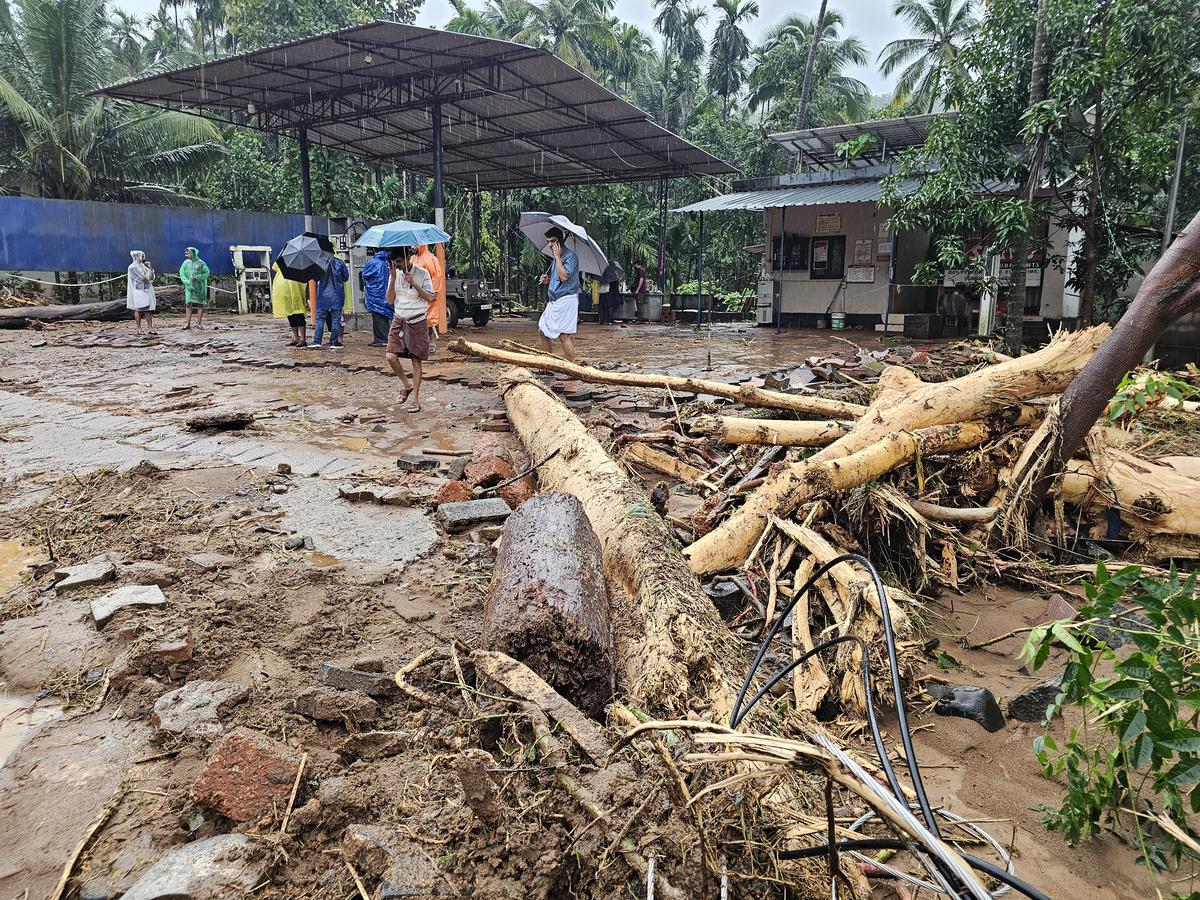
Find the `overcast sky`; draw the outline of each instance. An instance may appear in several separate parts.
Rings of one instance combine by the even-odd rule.
[[[872,64],[853,74],[866,82],[875,94],[890,91],[890,84],[881,77],[873,64],[879,51],[886,43],[905,34],[905,29],[891,14],[889,0],[834,0],[830,7],[842,13],[849,33],[856,34],[866,45]],[[760,16],[750,30],[751,38],[757,41],[766,30],[788,15],[794,14],[815,17],[819,4],[816,0],[759,0]],[[649,31],[655,14],[652,0],[616,0],[614,13],[623,19],[639,25]],[[426,0],[416,20],[417,25],[441,28],[453,15],[449,0]],[[110,0],[111,5],[141,15],[149,14],[158,9],[158,0]],[[710,32],[715,23],[710,20],[708,27]],[[476,5],[482,5],[482,0],[474,0]]]

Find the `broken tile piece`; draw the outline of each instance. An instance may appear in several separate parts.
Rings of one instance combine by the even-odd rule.
[[[161,589],[156,585],[131,585],[122,586],[91,601],[91,611],[97,630],[103,629],[115,613],[121,609],[133,606],[155,606],[164,605],[167,601]]]

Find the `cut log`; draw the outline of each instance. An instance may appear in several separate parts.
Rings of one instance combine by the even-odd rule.
[[[734,444],[823,447],[848,434],[849,426],[834,422],[758,419],[715,415],[698,417],[688,425],[691,433],[709,436],[720,442]]]
[[[1076,506],[1084,505],[1097,509],[1118,508],[1123,519],[1131,525],[1134,539],[1139,540],[1155,535],[1200,536],[1200,502],[1195,481],[1171,467],[1139,459],[1118,451],[1109,450],[1102,468],[1086,461],[1074,460],[1069,462],[1062,481],[1062,500]]]
[[[7,309],[0,309],[0,321],[8,319],[28,320],[44,322],[75,321],[117,321],[132,318],[123,298],[118,300],[96,303],[70,304],[19,307]]]
[[[543,460],[557,449],[561,451],[537,471],[543,489],[570,492],[580,500],[601,544],[615,629],[618,681],[625,693],[654,710],[678,714],[703,709],[718,720],[727,718],[746,661],[738,644],[687,567],[668,526],[651,508],[643,490],[632,482],[592,436],[582,422],[525,369],[511,369],[503,375],[501,388],[512,425],[532,457]]]
[[[611,372],[558,360],[541,354],[517,353],[494,348],[457,338],[448,346],[452,351],[500,363],[567,374],[587,382],[702,393],[728,398],[750,406],[783,409],[802,414],[852,420],[865,413],[865,408],[857,404],[808,395],[796,395],[756,388],[748,384],[734,385],[688,377],[647,374]]]
[[[242,430],[255,422],[255,415],[252,411],[244,410],[217,410],[203,413],[190,417],[186,421],[187,427],[194,430]]]
[[[785,516],[799,503],[836,490],[839,482],[851,487],[865,482],[851,480],[849,471],[839,472],[825,464],[847,457],[857,457],[852,467],[866,481],[908,460],[897,452],[908,449],[910,460],[917,450],[911,436],[921,429],[959,425],[981,419],[959,436],[993,429],[1010,429],[1015,421],[1030,414],[1027,409],[1005,417],[1004,412],[1026,400],[1063,391],[1109,332],[1105,325],[1055,337],[1045,348],[1026,356],[993,365],[948,382],[924,384],[906,369],[891,366],[882,373],[872,404],[849,433],[802,462],[789,466],[761,486],[736,514],[686,549],[694,573],[710,574],[739,566],[747,557],[772,515]],[[922,452],[944,452],[956,442],[944,434],[942,451],[926,449]],[[823,481],[830,472],[838,472],[833,482]],[[871,449],[874,444],[887,445],[877,451]],[[869,466],[884,466],[872,472]]]
[[[483,646],[521,661],[588,715],[599,716],[615,690],[615,661],[601,546],[580,501],[568,493],[546,493],[528,500],[506,520],[484,613]]]
[[[704,477],[705,472],[662,451],[642,443],[630,443],[623,452],[622,456],[626,462],[638,464],[685,482],[692,482]]]

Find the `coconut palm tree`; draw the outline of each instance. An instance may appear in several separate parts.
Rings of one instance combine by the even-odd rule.
[[[815,30],[815,21],[792,15],[769,30],[756,50],[748,82],[748,106],[753,111],[759,111],[764,118],[780,107],[796,108],[809,49]],[[866,64],[869,57],[861,40],[854,36],[840,37],[844,21],[838,12],[827,11],[815,59],[812,80],[813,109],[822,109],[821,118],[833,120],[852,120],[866,114],[871,94],[864,82],[845,74],[847,69]],[[817,117],[811,112],[809,120]]]
[[[487,19],[484,13],[472,7],[464,0],[450,0],[456,14],[445,24],[445,30],[464,34],[488,37],[497,36],[494,32],[491,24]]]
[[[492,36],[505,39],[511,39],[529,27],[534,9],[528,0],[489,0],[483,11],[483,17],[492,30]]]
[[[971,0],[897,0],[893,8],[894,15],[908,22],[915,35],[890,42],[880,52],[878,61],[883,75],[888,76],[902,68],[894,93],[895,102],[910,101],[927,112],[932,112],[944,89],[950,71],[960,66],[959,55],[962,47],[979,26]]]
[[[708,13],[706,9],[697,5],[689,5],[682,12],[679,31],[675,39],[674,47],[681,61],[690,66],[697,66],[703,58],[705,45],[701,28],[707,18]]]
[[[646,65],[653,50],[653,43],[649,35],[637,26],[627,23],[613,22],[614,43],[610,62],[613,78],[622,91],[628,92],[631,86]]]
[[[595,62],[602,50],[612,46],[613,37],[607,28],[606,17],[611,8],[611,0],[545,0],[540,4],[531,5],[530,24],[513,37],[516,41],[549,49],[562,60],[589,75],[595,74]]]
[[[715,0],[715,7],[721,15],[712,39],[709,56],[708,85],[713,92],[722,98],[722,121],[727,120],[730,99],[740,91],[745,81],[745,62],[751,54],[751,44],[742,26],[759,14],[759,8],[756,0]]]
[[[181,172],[215,160],[220,154],[220,132],[213,124],[197,117],[127,104],[91,95],[92,91],[127,76],[126,66],[113,50],[103,0],[19,0],[12,15],[6,0],[0,0],[0,189],[43,197],[185,204],[189,199],[175,185]],[[170,58],[146,71],[178,64]]]
[[[112,14],[109,25],[113,50],[121,61],[125,75],[132,76],[139,74],[145,66],[145,56],[143,52],[146,36],[142,31],[142,22],[138,17],[116,9]]]

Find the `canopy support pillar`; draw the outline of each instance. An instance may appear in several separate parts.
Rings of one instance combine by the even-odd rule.
[[[435,224],[439,229],[445,230],[445,220],[443,178],[442,170],[443,166],[442,109],[440,100],[432,104],[431,113],[433,152],[433,200]],[[443,275],[441,283],[438,287],[438,306],[442,312],[441,330],[445,332],[449,330],[445,284],[448,276],[446,264],[445,245],[438,243],[434,249]]]
[[[481,239],[481,199],[479,191],[475,190],[471,195],[472,235],[471,242],[471,267],[470,278],[482,278],[480,245]]]
[[[698,214],[698,226],[697,257],[696,261],[697,273],[696,318],[695,327],[696,331],[700,329],[703,310],[703,274],[704,252],[704,214],[701,210]],[[711,311],[710,313],[710,326],[711,324]]]
[[[307,130],[306,126],[300,126],[298,130],[300,171],[303,213],[305,217],[305,231],[313,231],[313,215],[311,189],[310,152]]]
[[[667,223],[668,201],[668,183],[666,179],[660,179],[659,186],[660,212],[659,257],[658,273],[659,287],[664,305],[668,302],[667,269]]]
[[[781,214],[778,254],[779,289],[773,303],[775,319],[775,333],[780,334],[781,326],[785,263],[784,254],[785,244],[786,206],[780,206]]]

